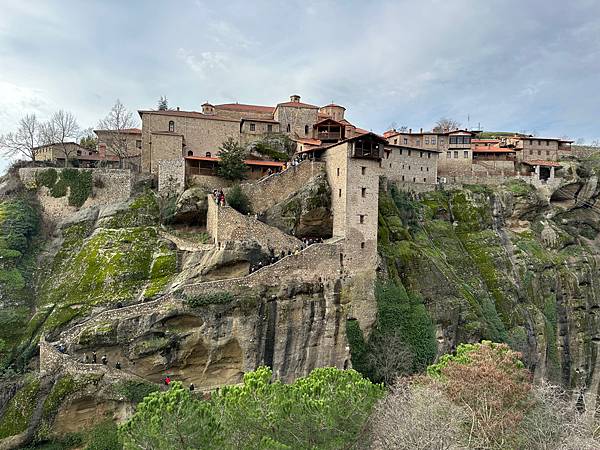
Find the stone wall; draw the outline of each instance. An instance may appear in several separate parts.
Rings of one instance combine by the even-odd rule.
[[[487,173],[493,175],[509,175],[514,174],[515,170],[515,162],[513,161],[497,160],[499,161],[491,160],[474,160],[471,168],[472,172],[482,172]]]
[[[294,136],[308,138],[312,138],[312,127],[317,122],[318,114],[318,108],[291,106],[277,106],[274,116],[275,120],[279,122],[281,132]],[[290,130],[288,133],[287,128],[289,124]],[[306,129],[308,125],[308,133],[305,133]]]
[[[276,173],[260,181],[252,183],[245,183],[241,185],[242,189],[250,199],[252,211],[256,213],[261,213],[276,204],[284,200],[302,188],[311,179],[322,171],[325,167],[324,162],[317,162],[309,160],[305,160],[297,166],[293,166],[281,173]]]
[[[384,156],[381,162],[381,167],[382,175],[391,181],[397,183],[419,185],[425,184],[430,185],[435,185],[437,181],[437,170],[439,153],[436,151],[418,150],[390,145],[385,148]],[[419,186],[415,189],[421,189]]]
[[[221,177],[216,176],[204,175],[186,175],[186,180],[189,186],[201,187],[211,191],[214,189],[226,188],[231,186],[232,182]]]
[[[185,188],[185,160],[181,158],[177,160],[164,160],[158,161],[157,168],[158,166],[158,190],[159,194],[181,193]]]
[[[126,200],[131,196],[135,175],[129,169],[97,169],[74,169],[79,171],[84,170],[91,171],[93,175],[92,189],[92,193],[81,208],[106,205]],[[43,213],[44,219],[50,222],[55,223],[76,212],[78,208],[68,205],[68,193],[63,197],[55,198],[50,195],[48,188],[44,187],[38,188],[38,197]],[[48,168],[21,168],[18,175],[26,187],[35,187],[36,173],[48,170]],[[63,169],[57,168],[56,170],[59,176]]]
[[[253,216],[244,216],[234,209],[228,206],[218,206],[210,194],[208,200],[207,225],[207,231],[213,239],[216,245],[232,241],[239,242],[246,242],[255,241],[262,247],[271,249],[277,254],[283,252],[294,251],[298,249],[302,246],[302,242],[294,237],[284,233],[278,229],[270,226],[259,221]]]

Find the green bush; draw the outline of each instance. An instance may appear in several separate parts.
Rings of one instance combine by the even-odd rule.
[[[118,432],[118,428],[115,422],[111,421],[107,421],[98,425],[92,430],[89,432],[88,439],[88,444],[85,450],[119,450],[123,449],[123,442]]]
[[[189,305],[194,308],[201,307],[214,304],[224,304],[229,303],[233,301],[233,295],[229,292],[223,291],[221,292],[215,292],[200,294],[193,296],[188,296],[186,299]]]
[[[226,201],[228,205],[242,214],[247,214],[251,212],[250,201],[239,185],[234,185],[228,192],[226,196]]]
[[[160,389],[157,385],[146,382],[140,381],[133,381],[129,380],[127,381],[123,381],[117,384],[115,388],[116,392],[122,395],[126,398],[134,403],[141,403],[144,399],[146,397],[152,393],[157,391]]]
[[[56,182],[58,177],[57,172],[54,168],[36,172],[36,181],[39,186],[44,186],[48,188],[52,188]]]

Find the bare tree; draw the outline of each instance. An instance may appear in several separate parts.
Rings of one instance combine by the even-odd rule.
[[[106,117],[99,122],[98,128],[106,133],[106,142],[107,148],[119,158],[121,169],[123,166],[123,159],[129,156],[127,144],[127,130],[135,127],[137,124],[133,117],[133,114],[117,99],[115,104]]]
[[[370,350],[367,359],[369,365],[377,382],[382,382],[389,386],[400,376],[412,373],[413,365],[413,355],[399,335],[396,333],[387,333],[380,335],[374,335],[369,343]]]
[[[65,168],[68,164],[68,161],[75,158],[77,150],[77,146],[69,145],[77,140],[80,128],[75,117],[72,113],[63,110],[59,110],[52,115],[42,128],[42,133],[46,143],[58,145],[61,149],[65,158]]]
[[[438,120],[435,125],[433,131],[440,132],[447,132],[459,129],[461,125],[458,121],[449,118],[443,117]]]
[[[576,145],[580,145],[580,146],[585,144],[585,139],[583,138],[578,138],[576,141]]]
[[[411,383],[408,379],[403,379],[393,386],[389,394],[380,401],[370,419],[368,426],[368,432],[371,443],[373,449],[434,449],[438,450],[466,448],[466,440],[463,430],[463,425],[468,422],[468,416],[462,408],[454,404],[438,389],[433,385]]]
[[[0,136],[0,151],[7,157],[23,156],[28,159],[35,161],[35,157],[37,152],[37,147],[43,143],[43,136],[41,132],[42,128],[42,123],[38,121],[35,114],[27,115],[20,119],[17,131]]]

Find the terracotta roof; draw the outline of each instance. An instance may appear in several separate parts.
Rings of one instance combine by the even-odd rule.
[[[443,151],[441,150],[435,149],[431,149],[416,147],[412,147],[407,145],[395,144],[388,143],[384,145],[384,148],[390,147],[397,148],[413,150],[418,151],[423,151],[433,153],[440,153]]]
[[[474,153],[516,153],[516,150],[507,148],[506,147],[484,146],[476,146],[472,149]]]
[[[307,138],[299,138],[295,141],[302,143],[312,145],[321,145],[321,140],[317,139]]]
[[[330,117],[326,117],[316,122],[313,126],[313,128],[324,122],[333,122],[337,124],[344,125],[346,125],[345,124]]]
[[[558,138],[548,137],[531,136],[523,135],[514,135],[509,138],[518,139],[539,140],[556,141],[563,142],[572,143],[575,141]]]
[[[232,111],[247,112],[270,113],[274,112],[275,108],[270,106],[254,105],[246,104],[232,103],[216,105],[215,104],[215,108],[220,109]]]
[[[141,117],[144,114],[150,114],[183,117],[197,118],[199,119],[214,120],[232,122],[240,122],[237,119],[225,118],[212,115],[206,115],[199,112],[193,111],[185,111],[169,110],[165,111],[145,110],[139,110],[138,112]]]
[[[383,137],[375,133],[373,133],[369,131],[358,127],[354,127],[354,131],[360,134],[373,134],[381,138]]]
[[[307,149],[301,151],[298,153],[302,153],[314,151],[325,150],[334,147],[338,145],[358,139],[362,137],[366,134],[370,135],[376,138],[382,143],[387,145],[387,141],[381,136],[375,133],[364,130],[361,130],[366,132],[357,136],[350,137],[337,142],[325,145],[318,147]]]
[[[248,121],[259,122],[274,123],[278,123],[280,122],[273,119],[267,119],[256,117],[245,117],[240,120],[242,121]]]
[[[487,142],[492,143],[499,143],[500,141],[500,139],[472,139],[471,142],[474,143],[483,143]]]
[[[315,109],[319,109],[319,107],[317,106],[304,103],[300,102],[293,102],[292,101],[288,102],[280,103],[276,106],[278,107],[282,106],[286,107],[307,108]]]
[[[256,160],[244,160],[245,165],[271,166],[282,167],[286,164],[283,162],[274,161]],[[188,160],[193,160],[206,161],[217,162],[221,159],[217,157],[195,156],[186,156],[185,159]]]
[[[331,103],[322,107],[323,108],[330,107],[334,107],[341,108],[345,110],[346,108],[340,105],[334,104],[335,103]]]
[[[562,167],[562,165],[554,161],[540,160],[531,160],[529,161],[523,161],[523,163],[528,165],[535,166],[535,165],[551,167]]]
[[[115,130],[108,130],[104,129],[92,130],[96,133],[101,132],[118,132],[126,134],[141,134],[142,130],[138,128],[127,128],[129,129]]]

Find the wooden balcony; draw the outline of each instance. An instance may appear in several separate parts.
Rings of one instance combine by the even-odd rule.
[[[338,141],[343,139],[343,136],[341,131],[319,131],[317,132],[317,136],[316,138],[322,141]]]

